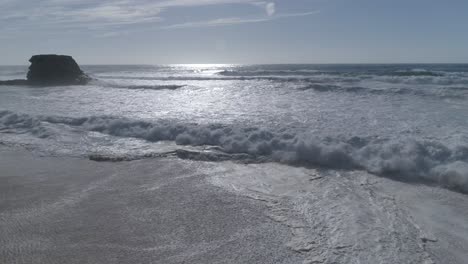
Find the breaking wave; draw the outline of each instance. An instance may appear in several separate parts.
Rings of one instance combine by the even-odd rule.
[[[258,162],[269,161],[279,162],[292,165],[319,166],[335,169],[357,170],[365,170],[372,173],[405,181],[410,181],[432,183],[468,194],[468,145],[460,145],[451,147],[437,141],[414,139],[397,140],[356,137],[346,138],[321,138],[311,133],[298,133],[293,131],[277,132],[255,127],[237,127],[218,124],[203,125],[187,123],[179,123],[168,120],[162,120],[153,122],[112,117],[108,116],[98,116],[79,118],[73,118],[53,116],[33,116],[5,111],[0,111],[0,133],[31,133],[40,137],[48,137],[52,131],[47,131],[47,124],[67,125],[85,131],[93,131],[120,137],[129,137],[142,139],[153,142],[162,141],[174,141],[179,145],[204,146],[213,146],[222,154],[218,160],[225,160],[230,156],[237,159],[246,155],[253,160]],[[183,153],[183,157],[190,158],[192,154]],[[216,161],[216,155],[210,156],[210,160]]]

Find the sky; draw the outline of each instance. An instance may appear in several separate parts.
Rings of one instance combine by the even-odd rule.
[[[242,63],[253,64],[276,63],[468,63],[468,0],[268,0],[264,1],[258,0],[0,0],[0,65],[24,65],[32,54],[65,54],[74,56],[80,64],[156,64],[179,63]]]

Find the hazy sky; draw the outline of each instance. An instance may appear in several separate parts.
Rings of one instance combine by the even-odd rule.
[[[27,64],[27,60],[32,54],[55,53],[72,55],[82,64],[149,64],[172,63],[341,63],[444,62],[468,62],[468,0],[278,0],[274,1],[246,0],[0,0],[0,64]]]

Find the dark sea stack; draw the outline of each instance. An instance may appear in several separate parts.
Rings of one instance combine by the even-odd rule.
[[[0,81],[0,85],[17,85],[40,86],[69,85],[85,85],[92,79],[84,73],[76,62],[71,56],[50,54],[52,55],[33,55],[30,60],[31,64],[27,75],[27,79],[21,79]]]
[[[32,62],[27,75],[27,80],[29,85],[82,85],[87,83],[90,79],[80,68],[76,61],[71,56],[61,55],[35,55],[28,61]]]

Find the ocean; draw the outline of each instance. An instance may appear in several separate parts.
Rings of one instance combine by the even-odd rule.
[[[0,141],[4,144],[26,147],[31,150],[56,155],[84,156],[99,159],[129,160],[173,154],[183,158],[215,161],[230,160],[247,163],[274,162],[295,166],[318,167],[341,170],[362,170],[377,175],[405,181],[432,184],[468,193],[468,65],[423,65],[403,64],[399,65],[226,65],[84,66],[83,70],[95,79],[89,85],[65,87],[1,87],[0,92]],[[21,66],[1,66],[0,79],[24,78],[28,68]]]
[[[87,86],[45,87],[3,86],[0,90],[0,263],[350,263],[467,263],[468,244],[468,65],[406,65],[228,65],[82,66],[83,70],[94,79]],[[1,80],[25,78],[27,66],[0,66]]]

